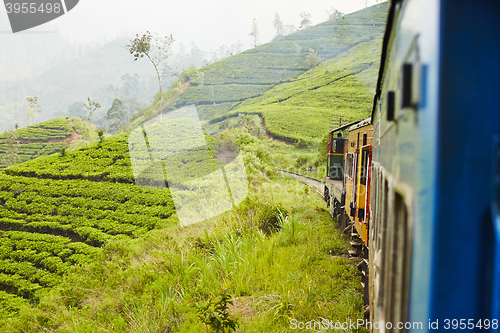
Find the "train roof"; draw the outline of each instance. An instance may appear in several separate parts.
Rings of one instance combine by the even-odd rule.
[[[331,133],[349,128],[349,127],[359,123],[360,122],[362,121],[359,120],[357,121],[355,121],[345,125],[339,127],[332,130],[330,130],[330,134]]]
[[[381,94],[382,84],[388,53],[389,44],[394,24],[395,8],[398,1],[391,0],[391,2],[387,19],[386,27],[383,40],[380,65],[375,96],[374,97],[372,112],[371,116],[373,117],[376,108],[377,102]]]
[[[367,126],[367,125],[371,125],[371,119],[372,119],[371,117],[361,121],[360,121],[356,124],[352,126],[347,130],[350,131]]]

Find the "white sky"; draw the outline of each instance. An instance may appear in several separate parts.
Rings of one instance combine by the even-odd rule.
[[[193,40],[201,50],[214,50],[223,45],[229,46],[240,41],[246,48],[251,46],[250,32],[253,18],[256,18],[259,29],[259,42],[264,43],[270,41],[274,36],[273,20],[277,12],[285,25],[293,25],[298,28],[301,20],[299,14],[303,12],[310,13],[313,26],[326,20],[326,10],[333,7],[345,13],[349,13],[365,7],[365,0],[199,0],[180,0],[176,1],[154,0],[80,0],[77,6],[65,15],[35,29],[40,30],[55,30],[76,42],[88,42],[103,38],[109,39],[125,34],[136,34],[147,30],[164,35],[172,34],[177,44],[183,43],[187,48]],[[0,21],[6,22],[7,18],[5,7],[0,5]],[[368,6],[375,4],[375,0],[368,0]]]

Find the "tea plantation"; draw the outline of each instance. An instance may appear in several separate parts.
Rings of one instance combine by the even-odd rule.
[[[201,68],[202,75],[194,75],[190,81],[191,86],[167,108],[171,110],[195,103],[202,119],[214,123],[239,113],[258,113],[264,118],[268,133],[279,139],[295,142],[299,139],[312,140],[320,138],[329,127],[329,119],[342,115],[353,120],[367,117],[370,111],[379,62],[381,45],[387,10],[387,2],[345,16],[334,21],[328,21],[283,37],[278,38],[271,42]],[[318,57],[326,61],[312,69],[307,59],[310,49],[316,51]]]
[[[36,301],[40,292],[56,284],[71,265],[84,263],[98,252],[101,246],[110,240],[134,238],[151,230],[174,223],[170,218],[175,211],[168,189],[145,189],[135,185],[128,155],[127,135],[120,135],[74,151],[42,157],[4,170],[0,175],[0,309],[3,316],[15,314],[15,303]]]
[[[140,237],[150,231],[179,223],[170,188],[152,185],[158,181],[164,181],[165,167],[175,171],[167,176],[172,189],[185,188],[195,173],[198,177],[222,168],[227,161],[217,159],[218,155],[234,155],[239,152],[210,138],[200,136],[200,144],[184,147],[178,142],[184,132],[194,131],[195,126],[178,122],[173,130],[165,132],[163,127],[151,127],[148,134],[137,131],[138,138],[144,138],[144,145],[135,147],[135,162],[130,157],[134,145],[129,145],[129,133],[120,134],[73,151],[66,151],[69,139],[77,129],[63,117],[0,135],[0,153],[8,163],[0,163],[0,231],[0,318],[15,317],[23,304],[36,304],[45,292],[62,281],[63,277],[73,266],[86,264],[99,254],[106,243]],[[381,42],[387,10],[387,2],[335,20],[305,29],[199,69],[204,74],[192,77],[188,87],[167,107],[171,110],[195,103],[202,121],[215,125],[220,121],[239,114],[258,114],[264,119],[267,132],[276,138],[292,142],[299,140],[312,141],[321,138],[329,128],[329,118],[341,116],[352,120],[366,117],[370,111],[373,89],[376,80]],[[174,157],[162,162],[158,173],[150,168],[150,157],[159,152],[167,153]],[[145,187],[137,186],[131,163],[140,164]],[[311,48],[324,60],[312,69],[306,60]],[[164,142],[152,143],[156,131],[172,142],[169,146]],[[136,123],[142,123],[155,115],[133,117]],[[201,192],[209,186],[195,184]],[[174,96],[173,90],[165,95]]]
[[[5,168],[10,165],[17,164],[42,156],[49,155],[58,152],[62,149],[68,149],[72,136],[76,131],[81,132],[83,121],[77,118],[71,119],[64,117],[54,119],[36,124],[7,133],[0,134],[0,170]]]

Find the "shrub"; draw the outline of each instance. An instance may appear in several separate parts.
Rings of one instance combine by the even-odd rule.
[[[233,304],[231,296],[224,291],[222,291],[216,296],[211,296],[206,304],[194,304],[195,310],[200,321],[209,327],[212,332],[230,332],[235,331],[238,326],[237,319],[232,316],[228,313],[228,304]]]
[[[310,159],[310,157],[305,155],[300,155],[302,156],[299,156],[296,162],[296,167],[301,167],[309,163]]]
[[[182,70],[181,77],[183,83],[189,81],[191,77],[196,71],[197,70],[195,67],[191,66],[183,71]]]
[[[288,212],[284,208],[280,206],[274,207],[270,205],[263,204],[260,208],[260,212],[258,216],[259,221],[258,222],[259,229],[267,235],[269,235],[280,230],[281,228],[280,216],[288,216]]]
[[[99,142],[102,143],[104,138],[104,130],[103,128],[99,128],[97,131],[98,136],[99,138]]]
[[[300,137],[294,145],[296,147],[301,149],[308,148],[311,143],[308,141]]]

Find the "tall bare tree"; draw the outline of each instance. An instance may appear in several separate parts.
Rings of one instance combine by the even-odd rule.
[[[259,32],[257,24],[257,22],[256,18],[254,18],[252,24],[252,29],[249,35],[252,36],[254,46],[255,48],[258,44],[258,36]]]
[[[307,56],[306,55],[306,60],[308,63],[311,70],[311,84],[313,83],[314,75],[314,67],[324,61],[324,59],[323,59],[317,55],[317,51],[311,48],[309,48],[309,52]]]
[[[26,98],[28,103],[28,105],[26,109],[26,118],[27,126],[31,125],[30,124],[30,119],[32,120],[32,124],[34,124],[35,118],[37,113],[41,113],[43,111],[38,103],[38,99],[37,95],[32,97],[28,97]]]
[[[171,46],[174,41],[172,35],[163,37],[161,37],[157,34],[153,34],[148,31],[140,36],[137,34],[135,39],[131,40],[129,45],[125,46],[134,57],[134,61],[145,56],[147,57],[154,67],[156,72],[160,91],[160,109],[159,109],[161,120],[162,122],[163,100],[163,94],[161,82],[161,78],[165,76],[164,72],[162,71],[161,66],[164,65],[171,52]]]
[[[89,140],[89,129],[91,121],[92,116],[95,111],[99,108],[101,108],[101,106],[99,102],[94,100],[91,100],[90,97],[88,97],[88,101],[85,105],[84,103],[85,108],[89,111],[87,118],[88,125],[87,128],[87,140]]]
[[[276,30],[276,35],[277,37],[285,35],[284,34],[284,26],[282,21],[281,21],[279,16],[277,12],[275,15],[275,18],[273,22],[274,27]]]
[[[310,20],[311,18],[311,14],[303,12],[303,13],[300,14],[301,19],[302,19],[300,23],[300,28],[308,28],[311,26],[311,22]]]

